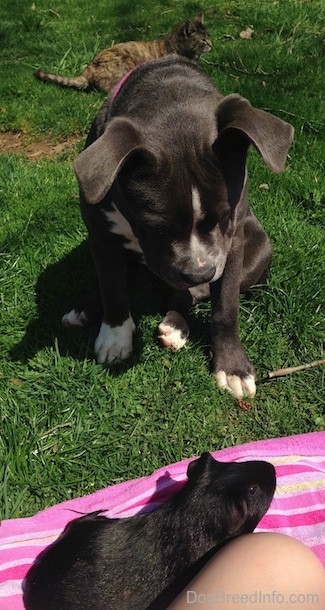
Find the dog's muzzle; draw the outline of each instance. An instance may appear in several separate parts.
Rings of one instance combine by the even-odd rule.
[[[212,280],[215,275],[216,271],[216,267],[214,265],[206,269],[207,268],[198,269],[195,271],[189,272],[191,271],[180,271],[178,275],[179,275],[180,283],[185,284],[189,287],[196,286],[201,284],[208,283]]]

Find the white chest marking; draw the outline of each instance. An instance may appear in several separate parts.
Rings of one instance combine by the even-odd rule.
[[[126,219],[118,209],[114,203],[112,203],[112,210],[108,211],[103,211],[105,216],[112,225],[110,229],[111,232],[122,236],[127,240],[124,247],[137,253],[143,255],[143,252],[141,248],[138,240],[135,236],[129,223]]]

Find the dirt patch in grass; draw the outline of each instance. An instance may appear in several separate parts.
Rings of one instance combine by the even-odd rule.
[[[17,133],[8,131],[6,132],[0,132],[0,154],[18,154],[26,157],[31,160],[37,160],[43,157],[51,157],[66,152],[73,148],[75,144],[82,140],[81,136],[74,136],[60,142],[54,142],[49,139],[45,139],[34,141],[32,141],[30,135],[27,135],[22,132]]]

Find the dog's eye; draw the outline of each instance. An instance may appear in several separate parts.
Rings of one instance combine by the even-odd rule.
[[[211,231],[215,228],[217,222],[215,218],[209,215],[207,215],[200,221],[199,226],[199,228],[201,233],[207,233]]]
[[[230,213],[226,212],[219,221],[219,226],[222,233],[223,235],[227,230],[229,225],[230,217]]]
[[[154,230],[155,234],[157,238],[166,238],[168,234],[167,228],[166,228],[162,226],[156,226]]]
[[[219,220],[219,224],[222,225],[228,224],[231,215],[229,211],[228,211],[223,214],[222,215]]]

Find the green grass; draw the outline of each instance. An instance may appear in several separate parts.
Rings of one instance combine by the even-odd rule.
[[[155,330],[160,318],[161,301],[158,280],[152,283],[143,269],[132,273],[132,308],[138,328],[134,354],[129,362],[103,369],[93,363],[92,350],[95,331],[74,332],[61,328],[60,318],[77,296],[95,281],[78,207],[77,188],[71,165],[82,145],[82,141],[66,154],[32,161],[18,155],[0,154],[0,474],[0,510],[2,518],[25,516],[52,504],[122,480],[147,474],[166,463],[243,442],[324,429],[324,366],[270,382],[264,381],[268,370],[323,358],[325,285],[324,278],[324,137],[325,107],[322,99],[325,83],[324,61],[325,11],[323,2],[219,0],[218,4],[175,1],[133,3],[122,1],[89,3],[60,0],[50,5],[43,0],[34,4],[12,1],[0,7],[0,34],[2,42],[0,66],[0,131],[23,132],[31,141],[46,138],[54,142],[77,135],[83,137],[104,97],[98,93],[84,94],[43,84],[33,79],[32,70],[39,67],[74,75],[101,49],[116,41],[164,36],[176,22],[203,9],[215,47],[201,64],[225,94],[238,91],[259,107],[270,111],[293,124],[297,132],[284,173],[272,176],[254,151],[249,157],[251,205],[274,242],[274,257],[270,277],[264,289],[255,289],[241,300],[241,337],[259,376],[258,390],[250,411],[244,413],[230,396],[217,389],[209,370],[209,304],[198,304],[193,313],[193,340],[179,353],[164,352],[156,342]],[[255,31],[251,40],[242,40],[238,34],[249,25]]]

